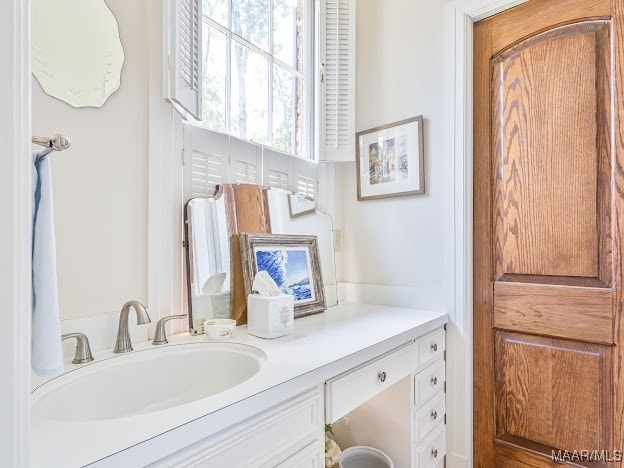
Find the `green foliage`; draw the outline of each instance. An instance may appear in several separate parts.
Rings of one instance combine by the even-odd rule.
[[[234,117],[230,123],[231,131],[246,139],[252,139],[260,143],[268,143],[266,132],[262,135],[249,135],[248,124],[253,118],[265,118],[266,115],[253,115],[248,108],[248,93],[257,92],[253,77],[248,76],[249,61],[251,50],[244,46],[233,42],[232,53],[232,73],[236,73],[238,80],[238,102],[226,103],[225,80],[227,66],[223,42],[215,39],[222,34],[204,23],[203,93],[202,117],[205,127],[224,132],[227,126],[225,120],[225,109],[228,104]],[[273,14],[276,21],[286,21],[293,17],[293,13],[304,0],[273,0],[274,10],[269,13],[268,0],[203,0],[203,15],[209,17],[222,15],[227,9],[227,2],[231,2],[231,29],[233,33],[266,50],[269,44],[269,18],[269,14]],[[273,137],[273,147],[288,152],[295,152],[293,142],[296,123],[295,101],[296,97],[295,76],[289,71],[281,69],[273,74],[273,100],[274,116],[267,116],[274,122]],[[272,52],[275,56],[282,51],[283,45],[276,41]],[[222,64],[217,62],[218,58],[222,60]]]
[[[220,59],[216,46],[220,44],[222,49],[224,47],[222,34],[205,25],[203,30],[204,48],[203,54],[202,103],[202,120],[204,125],[209,128],[216,131],[225,131],[225,75],[222,69],[215,62]],[[224,55],[224,49],[220,53]],[[211,44],[214,48],[211,50]],[[217,35],[221,35],[220,39]]]

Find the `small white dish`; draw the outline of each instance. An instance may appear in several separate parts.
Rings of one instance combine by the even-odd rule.
[[[204,321],[204,331],[209,340],[216,341],[223,341],[232,338],[236,329],[236,321],[232,319],[211,319]]]

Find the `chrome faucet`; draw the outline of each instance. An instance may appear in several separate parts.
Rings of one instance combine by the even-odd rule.
[[[130,308],[134,308],[137,316],[137,325],[146,324],[152,322],[148,314],[147,309],[144,305],[137,301],[129,301],[122,307],[120,315],[118,331],[114,353],[125,353],[133,351],[133,349],[129,335],[128,322]]]
[[[152,342],[153,345],[160,345],[168,343],[165,326],[167,322],[173,319],[182,319],[188,316],[185,314],[183,315],[174,315],[161,318],[157,323],[156,326],[154,338]]]
[[[82,333],[68,333],[61,336],[61,341],[70,338],[75,338],[77,339],[75,355],[72,363],[77,364],[81,364],[93,361],[94,359],[91,352],[89,343],[88,339],[86,335]]]

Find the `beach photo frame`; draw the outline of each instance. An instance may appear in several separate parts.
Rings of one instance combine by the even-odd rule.
[[[327,309],[325,297],[317,236],[298,235],[241,233],[240,238],[240,243],[244,282],[246,295],[252,294],[253,279],[258,271],[266,271],[284,294],[291,294],[295,297],[294,308],[295,318],[322,312]]]

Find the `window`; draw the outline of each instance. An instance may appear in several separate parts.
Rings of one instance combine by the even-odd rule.
[[[355,113],[355,34],[356,0],[171,0],[170,21],[165,23],[169,49],[163,76],[165,97],[184,118],[203,122],[204,129],[211,129],[222,135],[227,135],[229,142],[248,140],[255,142],[258,150],[275,150],[307,159],[330,162],[355,161]]]
[[[258,143],[289,154],[312,158],[312,95],[314,60],[313,47],[312,6],[313,0],[202,0],[202,65],[201,69],[202,97],[201,120],[206,128]]]

